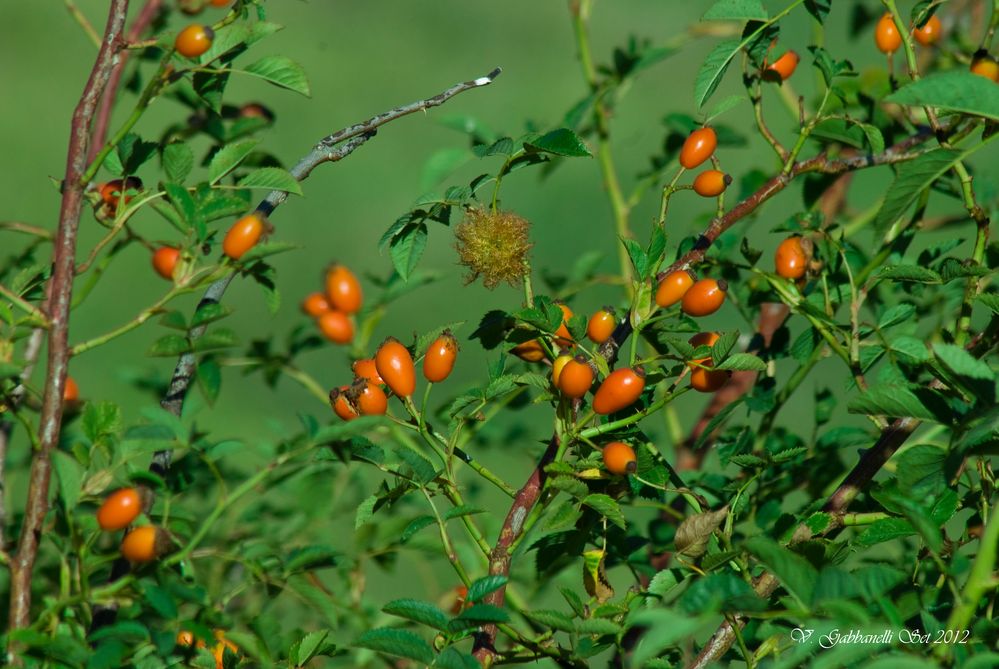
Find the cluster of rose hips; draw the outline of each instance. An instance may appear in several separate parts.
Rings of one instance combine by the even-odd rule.
[[[903,41],[891,13],[887,12],[879,20],[876,26],[874,36],[876,46],[882,52],[889,55],[893,53],[901,47]],[[972,73],[999,83],[999,61],[985,50],[981,49],[972,55],[969,68]],[[942,27],[940,19],[934,14],[920,27],[914,27],[911,34],[920,45],[928,47],[937,43],[942,38]]]
[[[352,271],[342,264],[333,264],[328,268],[325,278],[325,292],[314,292],[307,296],[301,304],[302,311],[313,318],[324,337],[337,344],[348,344],[353,341],[355,330],[352,315],[362,308],[363,296],[360,283]]]
[[[120,488],[107,496],[97,511],[96,519],[102,531],[113,532],[129,528],[141,514],[147,511],[152,501],[151,491],[143,486]],[[152,562],[172,548],[173,543],[168,532],[154,525],[143,525],[127,530],[119,549],[122,556],[133,564],[142,564]],[[240,649],[233,643],[225,638],[222,630],[215,630],[216,645],[212,648],[218,669],[223,668],[223,658],[226,648],[237,655]],[[177,637],[177,643],[182,646],[189,647],[195,644],[194,635],[188,631],[181,631]],[[199,639],[195,647],[203,648],[207,645]]]
[[[238,655],[240,650],[237,645],[225,637],[224,631],[220,629],[215,629],[213,633],[216,643],[212,650],[212,654],[215,660],[216,665],[216,669],[223,669],[225,651],[228,650],[233,654]],[[200,639],[196,640],[193,633],[188,630],[182,630],[177,634],[176,641],[177,645],[186,648],[207,648],[206,642]]]
[[[715,313],[724,303],[728,287],[726,281],[707,278],[698,279],[689,269],[682,268],[669,273],[660,282],[654,295],[657,306],[664,309],[679,304],[681,312],[692,317],[703,317]],[[596,369],[585,355],[573,355],[574,344],[567,325],[574,313],[565,303],[557,302],[564,318],[554,334],[553,341],[559,351],[552,363],[552,384],[567,400],[578,401],[590,391],[596,379]],[[637,402],[645,387],[645,371],[639,366],[614,369],[596,388],[591,407],[595,414],[608,415],[622,410]],[[687,362],[691,388],[700,392],[716,392],[728,382],[731,371],[714,369],[710,354],[703,355],[703,349],[710,349],[720,338],[716,332],[701,332],[690,338],[689,343],[695,350],[695,357]],[[813,245],[807,240],[795,234],[782,241],[775,252],[775,268],[778,275],[789,280],[801,280],[807,271]],[[685,141],[680,153],[680,164],[686,169],[694,169],[711,158],[717,146],[717,135],[711,127],[703,127],[691,133]],[[602,448],[604,467],[614,475],[632,474],[637,466],[636,454],[630,445],[620,442],[611,442]],[[594,344],[602,345],[612,337],[619,321],[612,307],[603,307],[594,313],[587,322],[586,335]],[[702,195],[718,195],[731,180],[718,171],[710,170],[700,174],[695,181],[695,190]],[[518,344],[510,352],[528,362],[538,362],[546,358],[546,350],[541,341],[534,339]],[[770,66],[784,79],[792,74],[799,58],[792,52],[787,52]],[[713,182],[711,187],[697,188],[697,181],[704,183]]]
[[[402,401],[408,403],[416,388],[416,375],[414,359],[408,348],[395,338],[389,337],[379,347],[374,357],[356,360],[352,365],[355,380],[349,385],[343,385],[330,391],[329,396],[333,411],[343,420],[348,421],[361,416],[384,415],[388,408],[388,396],[383,388],[385,386]],[[422,368],[424,377],[430,383],[443,382],[453,371],[459,349],[457,340],[450,331],[445,330],[424,351]]]
[[[96,518],[101,529],[110,532],[126,529],[148,508],[152,501],[152,494],[147,488],[140,486],[118,489],[107,497],[97,511]],[[131,562],[139,564],[153,561],[170,548],[172,541],[165,531],[153,525],[142,525],[127,531],[120,546],[121,555]]]

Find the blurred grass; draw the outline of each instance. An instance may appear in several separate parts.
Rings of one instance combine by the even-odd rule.
[[[237,280],[224,300],[236,313],[228,323],[246,342],[275,334],[278,340],[304,319],[297,309],[302,296],[320,287],[323,267],[335,258],[364,275],[387,276],[392,262],[375,249],[382,232],[424,192],[426,163],[437,150],[466,147],[468,139],[440,123],[446,117],[469,114],[501,133],[519,134],[528,120],[543,128],[557,126],[565,111],[587,92],[579,71],[566,3],[511,0],[503,4],[442,0],[431,3],[268,2],[268,18],[287,27],[246,57],[284,53],[305,65],[314,94],[311,100],[248,79],[234,79],[226,95],[229,102],[262,101],[276,112],[277,124],[259,146],[290,165],[326,133],[397,105],[432,95],[459,81],[480,76],[499,64],[505,72],[491,87],[465,93],[442,107],[392,123],[343,163],[321,166],[304,185],[305,198],[293,198],[273,215],[277,240],[297,243],[302,249],[274,258],[283,305],[271,316],[257,287]],[[59,203],[55,180],[63,171],[69,119],[96,51],[59,2],[11,3],[5,8],[6,35],[0,42],[1,81],[7,102],[0,111],[0,140],[10,169],[0,185],[3,218],[54,228]],[[505,179],[501,203],[532,221],[536,286],[539,267],[566,272],[580,255],[595,248],[604,251],[601,272],[617,271],[612,219],[595,160],[569,160],[544,181],[529,169]],[[394,304],[373,339],[391,334],[405,339],[448,322],[466,320],[456,375],[434,393],[439,401],[479,382],[495,352],[485,353],[466,337],[489,309],[514,309],[521,291],[505,287],[490,293],[477,284],[465,286],[448,229],[435,224],[422,266],[443,272],[443,280]],[[614,153],[626,192],[660,146],[664,133],[661,118],[668,112],[693,113],[692,90],[697,69],[716,39],[699,39],[639,77],[617,109],[613,122]],[[227,369],[220,402],[197,415],[198,426],[218,436],[258,442],[296,431],[300,412],[328,420],[329,408],[285,378],[274,391],[236,369]],[[71,370],[87,400],[111,399],[121,404],[130,423],[156,398],[133,391],[128,379],[144,373],[167,379],[175,361],[145,358],[146,349],[164,330],[151,324],[73,361]],[[81,341],[116,326],[156,299],[166,285],[150,271],[147,252],[135,245],[115,263],[74,318],[71,341]],[[707,3],[667,3],[656,0],[598,1],[592,21],[594,58],[602,62],[632,34],[662,45],[695,22]],[[547,413],[533,408],[526,432],[520,416],[487,428],[473,447],[484,462],[518,485],[526,475],[548,432]],[[747,146],[721,152],[725,170],[737,176],[752,168],[774,169],[772,152],[750,129],[749,106],[744,103],[721,119],[751,137]],[[826,42],[837,58],[849,57],[858,69],[884,67],[865,30],[854,43],[846,19],[849,3],[835,3]],[[349,538],[356,499],[339,485],[370,491],[374,486],[340,470],[335,482],[302,482],[302,488],[329,491],[334,523],[318,529],[330,536]],[[376,595],[435,597],[451,577],[417,560],[418,579],[406,569],[391,580],[369,581]],[[826,384],[840,394],[841,370],[829,360],[803,385],[778,422],[806,433],[810,429],[812,388]],[[802,207],[796,187],[768,203],[749,236],[768,255],[779,237],[767,231]],[[300,363],[327,388],[347,381],[350,375],[344,350],[330,347],[303,357]],[[693,197],[675,197],[668,225],[672,243],[706,225],[711,208]],[[890,172],[883,167],[866,176],[851,193],[850,204],[861,211],[876,202],[890,182]],[[162,128],[187,116],[179,105],[161,98],[135,130],[154,139]],[[802,53],[813,38],[810,17],[798,10],[782,23],[783,44]],[[772,129],[785,141],[796,132],[796,122],[770,86],[765,95]],[[571,301],[578,314],[621,300],[618,291],[604,286]],[[632,213],[632,228],[644,240],[659,203],[652,191]],[[134,221],[142,234],[169,242],[173,229],[147,213]],[[752,330],[730,306],[704,322],[711,328]],[[85,212],[78,247],[86,252],[104,232]],[[806,55],[793,85],[807,98],[814,92],[814,74]],[[469,164],[436,188],[463,183],[496,164]],[[707,399],[688,394],[676,407],[687,426]],[[107,2],[80,0],[81,10],[100,27]],[[507,504],[490,490],[480,499],[499,511],[486,527],[495,531]],[[741,88],[734,67],[708,106]],[[0,247],[7,255],[23,241],[6,234]],[[126,93],[116,119],[126,116],[135,95]],[[13,480],[8,495],[18,500],[23,481]],[[175,304],[188,314],[196,302],[193,297]],[[14,458],[24,461],[24,440],[15,445]],[[629,576],[621,570],[614,582],[625,587]],[[663,438],[652,419],[650,433]],[[144,171],[155,182],[152,163]]]

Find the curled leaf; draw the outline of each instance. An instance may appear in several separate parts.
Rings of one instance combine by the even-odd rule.
[[[686,517],[677,529],[674,541],[676,554],[695,559],[700,557],[706,552],[708,540],[726,517],[729,511],[727,504],[718,511],[707,511]]]

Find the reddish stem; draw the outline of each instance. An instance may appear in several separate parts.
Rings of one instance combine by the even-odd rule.
[[[81,179],[85,171],[89,132],[97,104],[117,61],[129,2],[125,0],[112,0],[102,44],[86,85],[73,115],[57,233],[54,242],[53,271],[46,308],[49,319],[47,365],[39,428],[39,446],[32,459],[25,512],[17,552],[11,562],[11,593],[9,627],[14,630],[26,627],[30,621],[32,575],[42,529],[47,512],[51,471],[51,452],[59,440],[63,410],[63,397],[69,357],[68,337],[70,308],[74,274],[77,231],[83,200],[83,185]]]
[[[100,101],[99,107],[93,127],[92,137],[88,153],[87,162],[92,162],[107,140],[107,136],[116,97],[125,69],[131,54],[129,50],[121,50],[117,64],[112,71]],[[158,15],[162,5],[162,0],[148,0],[135,18],[127,34],[125,42],[130,43],[137,42],[145,31]]]

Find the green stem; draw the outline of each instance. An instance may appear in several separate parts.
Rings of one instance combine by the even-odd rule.
[[[862,512],[858,513],[850,513],[844,514],[841,518],[841,522],[843,526],[860,526],[869,525],[875,522],[891,518],[889,514],[882,512]]]
[[[164,305],[177,296],[192,291],[193,289],[174,287],[155,303],[141,312],[133,319],[109,332],[77,344],[71,348],[70,355],[75,356],[102,345],[139,327],[162,309]]]
[[[579,5],[572,13],[575,39],[579,53],[579,60],[584,77],[594,97],[592,117],[596,128],[597,144],[597,158],[601,171],[603,183],[610,201],[615,227],[615,232],[619,239],[628,239],[632,237],[629,224],[629,207],[623,194],[614,161],[610,144],[608,119],[609,113],[603,98],[607,91],[601,89],[596,68],[592,58],[587,27],[590,5],[590,0],[579,0]],[[630,299],[633,288],[632,284],[633,276],[630,258],[623,244],[618,244],[620,272]]]
[[[125,122],[98,152],[81,178],[81,183],[85,185],[91,182],[109,154],[135,125],[142,116],[149,105],[163,87],[169,82],[166,75],[172,51],[168,51],[162,58],[158,70],[149,81],[142,93],[135,107]]]
[[[980,540],[979,552],[975,557],[968,579],[955,606],[952,610],[945,628],[951,630],[964,630],[971,622],[983,596],[996,588],[999,584],[995,574],[997,553],[999,546],[999,500],[993,506],[988,523]],[[938,644],[934,649],[934,654],[937,658],[950,656],[953,646],[949,644]]]

